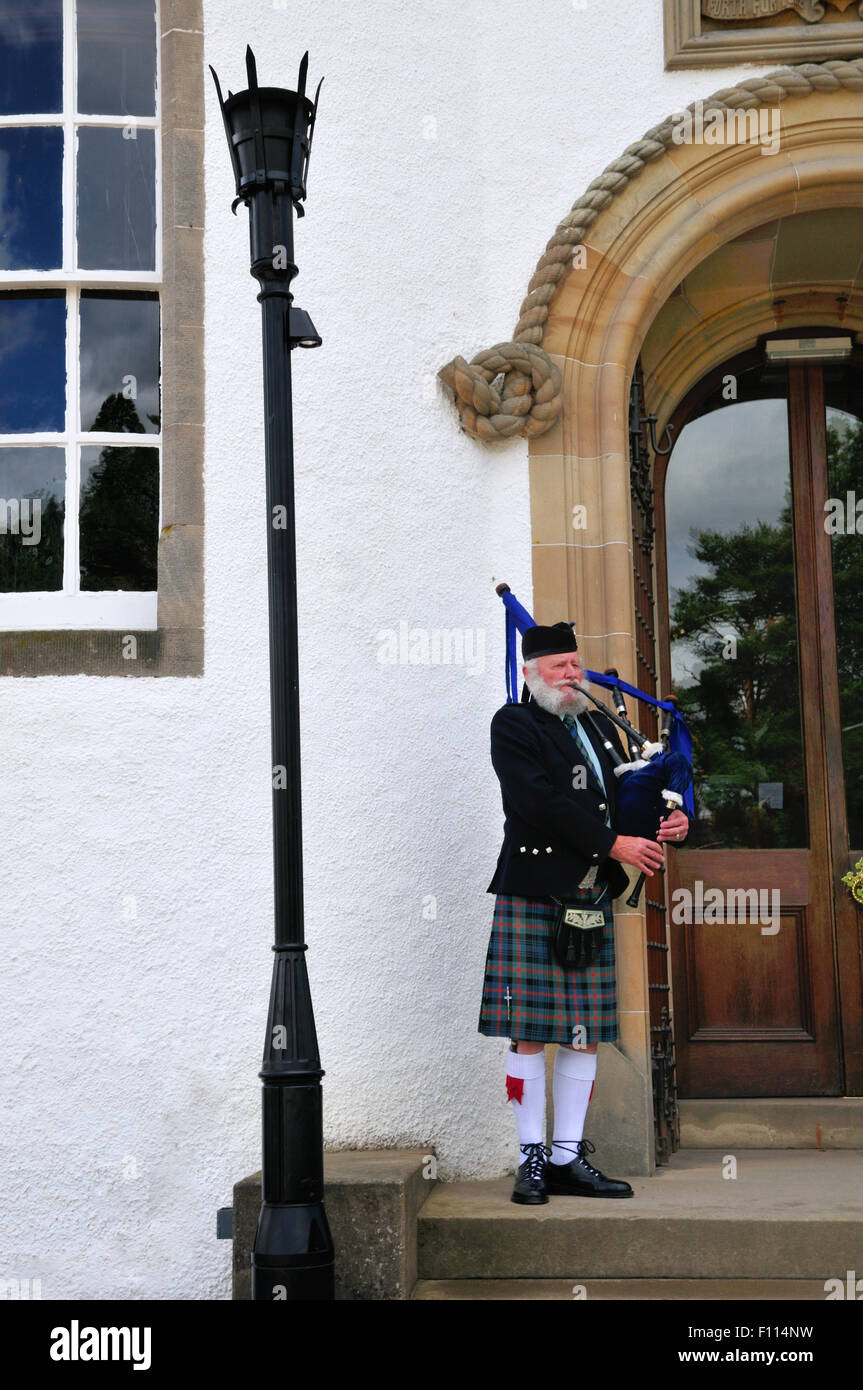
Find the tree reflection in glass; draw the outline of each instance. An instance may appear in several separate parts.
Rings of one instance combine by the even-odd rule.
[[[159,335],[160,305],[156,293],[85,290],[81,293],[80,314],[80,405],[81,427],[86,432],[111,428],[110,424],[96,425],[101,411],[104,422],[104,401],[118,391],[134,403],[134,411],[123,416],[123,431],[158,433],[160,428],[159,369]]]
[[[686,424],[670,461],[666,489],[666,517],[673,687],[693,735],[696,817],[689,843],[691,847],[730,848],[804,847],[808,842],[800,703],[794,555],[786,401],[773,399],[730,404]]]
[[[0,592],[12,593],[57,591],[63,587],[65,497],[65,449],[51,446],[27,447],[3,446],[0,450]]]
[[[86,446],[81,449],[80,539],[80,581],[82,590],[156,591],[157,585],[157,555],[159,504],[159,450],[150,447]],[[93,425],[94,431],[138,433],[140,425],[134,403],[118,393],[106,398]]]

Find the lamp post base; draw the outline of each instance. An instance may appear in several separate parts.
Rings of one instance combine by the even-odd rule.
[[[273,1204],[264,1202],[261,1209],[251,1260],[252,1272],[252,1301],[332,1301],[334,1297],[334,1256],[332,1239],[323,1204]]]

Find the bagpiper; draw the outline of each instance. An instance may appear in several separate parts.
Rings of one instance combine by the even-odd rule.
[[[503,844],[488,892],[496,895],[485,969],[478,1029],[484,1035],[509,1037],[505,1091],[516,1117],[521,1158],[510,1200],[524,1204],[546,1203],[551,1193],[618,1199],[634,1195],[629,1183],[607,1177],[586,1159],[596,1148],[582,1133],[595,1081],[598,1043],[616,1041],[618,1030],[612,901],[628,888],[627,864],[650,876],[664,863],[663,847],[650,838],[619,834],[614,830],[616,763],[627,761],[614,724],[602,713],[589,714],[575,631],[569,622],[527,628],[522,637],[524,693],[521,703],[508,703],[496,712],[491,723],[491,759],[501,787],[505,820]],[[590,962],[573,969],[556,940],[565,909],[585,932],[572,929],[572,936],[594,941]],[[544,1044],[558,1043],[553,1076],[554,1130],[551,1150],[544,1145],[545,1073]],[[677,809],[662,822],[657,839],[680,842],[688,832],[688,817]],[[614,743],[614,756],[603,744]]]

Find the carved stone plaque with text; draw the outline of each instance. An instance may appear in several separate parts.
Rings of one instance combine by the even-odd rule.
[[[790,64],[838,59],[854,60],[863,57],[863,0],[662,0],[664,14],[665,60],[666,69],[728,65],[732,63]]]
[[[828,2],[835,10],[843,12],[853,5],[858,5],[858,12],[863,13],[863,4],[858,0],[827,0],[827,4],[819,0],[702,0],[701,9],[703,15],[716,20],[735,21],[762,21],[787,10],[794,10],[808,23],[817,23],[825,17]]]

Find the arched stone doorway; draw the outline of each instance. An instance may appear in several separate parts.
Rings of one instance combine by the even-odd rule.
[[[782,142],[777,155],[763,155],[757,146],[674,146],[645,166],[596,218],[583,240],[584,248],[550,302],[541,342],[562,372],[564,411],[554,428],[530,441],[534,608],[538,621],[555,621],[563,612],[578,618],[585,664],[597,670],[613,664],[624,674],[637,671],[637,608],[633,572],[633,542],[628,420],[630,385],[642,348],[645,355],[645,408],[658,416],[657,436],[695,384],[733,355],[755,345],[766,334],[826,324],[853,336],[863,328],[860,265],[851,276],[836,273],[780,296],[767,278],[732,309],[688,323],[674,322],[674,290],[698,267],[716,272],[729,245],[767,223],[834,209],[838,228],[848,209],[863,208],[863,95],[842,90],[789,99],[782,105]],[[621,1049],[650,1087],[650,972],[643,914],[623,911],[617,909]],[[852,904],[842,910],[840,951],[856,972],[847,997],[861,997],[857,918]],[[846,1028],[843,1062],[846,1094],[863,1094],[863,1055],[859,1029]]]

